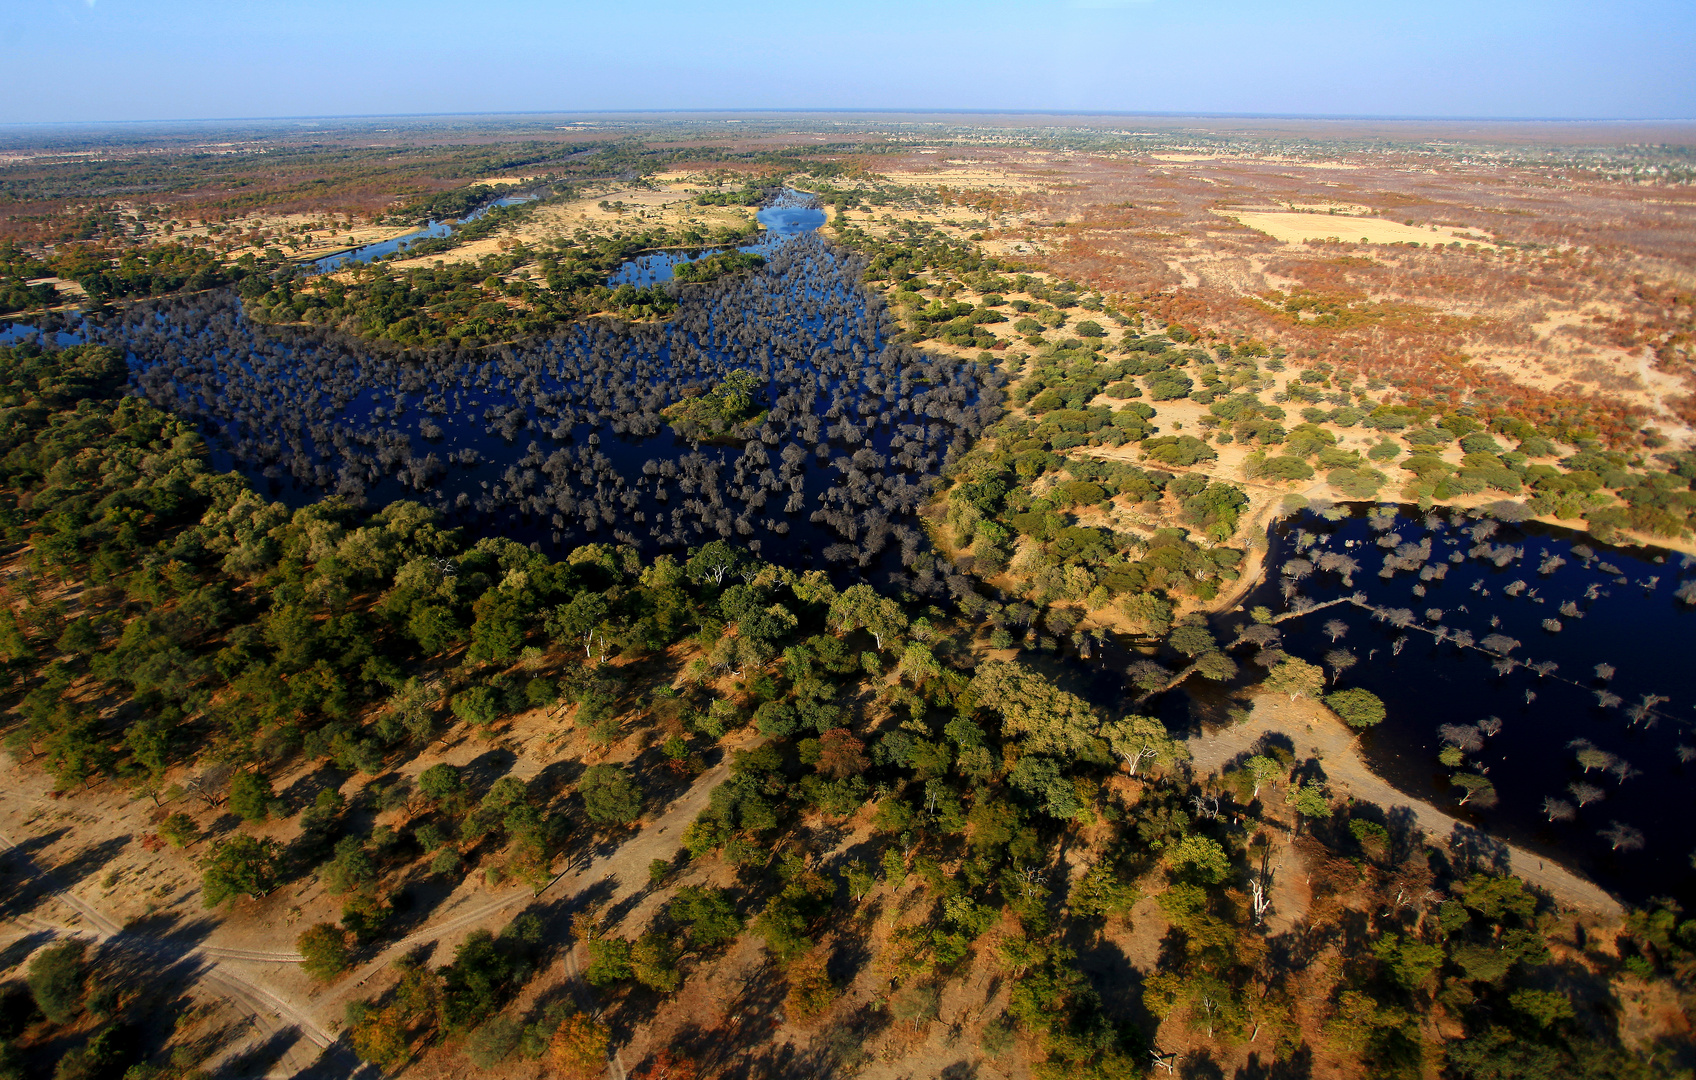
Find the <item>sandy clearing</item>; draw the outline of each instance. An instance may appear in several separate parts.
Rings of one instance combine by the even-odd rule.
[[[527,218],[502,230],[499,236],[463,243],[443,253],[385,263],[398,270],[473,261],[497,252],[517,241],[533,247],[572,236],[581,229],[599,235],[620,231],[663,227],[675,229],[688,224],[706,231],[722,227],[741,228],[753,216],[749,208],[701,206],[693,202],[697,187],[703,186],[697,181],[681,192],[670,185],[658,190],[615,188],[571,201],[537,207]]]
[[[1282,695],[1264,692],[1256,693],[1248,721],[1190,738],[1189,746],[1197,773],[1217,774],[1233,759],[1252,750],[1264,735],[1271,733],[1286,735],[1294,744],[1298,761],[1309,758],[1319,761],[1333,792],[1378,805],[1387,812],[1404,808],[1412,813],[1420,830],[1435,845],[1447,848],[1457,828],[1471,834],[1475,829],[1429,803],[1405,795],[1373,772],[1361,755],[1353,732],[1328,709],[1308,699],[1293,701]],[[1548,894],[1565,906],[1619,918],[1625,910],[1618,900],[1587,879],[1554,862],[1517,847],[1502,842],[1509,872]]]
[[[1234,219],[1246,226],[1285,243],[1298,244],[1310,240],[1336,239],[1346,242],[1357,242],[1363,239],[1369,244],[1432,243],[1492,243],[1487,239],[1481,241],[1479,234],[1449,227],[1416,227],[1372,217],[1359,217],[1342,214],[1289,212],[1266,212],[1215,210],[1216,214]]]

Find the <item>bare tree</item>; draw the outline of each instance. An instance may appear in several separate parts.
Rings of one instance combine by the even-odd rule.
[[[1345,671],[1354,666],[1358,661],[1357,657],[1348,650],[1337,648],[1328,651],[1324,657],[1324,663],[1332,669],[1332,679],[1333,683]]]
[[[1550,822],[1561,821],[1570,821],[1575,817],[1576,811],[1572,804],[1566,801],[1552,797],[1546,797],[1543,802],[1543,811]]]
[[[1616,668],[1612,665],[1605,663],[1599,663],[1594,666],[1595,678],[1605,681],[1611,680],[1614,676],[1616,672]]]
[[[1327,621],[1323,627],[1324,632],[1328,635],[1334,644],[1348,633],[1348,625],[1340,619],[1333,618]]]
[[[1595,769],[1609,770],[1616,762],[1615,756],[1596,747],[1586,739],[1581,738],[1570,741],[1567,748],[1575,750],[1578,762],[1587,773]]]
[[[1520,646],[1520,642],[1506,635],[1493,633],[1483,638],[1480,644],[1483,649],[1505,656],[1516,648]]]
[[[1482,749],[1483,745],[1479,727],[1472,725],[1443,724],[1438,727],[1438,732],[1443,741],[1469,753]]]
[[[1489,716],[1480,721],[1477,726],[1481,733],[1488,737],[1492,737],[1500,733],[1503,728],[1503,722],[1499,717]]]
[[[1574,782],[1569,784],[1567,789],[1581,808],[1589,803],[1602,800],[1605,796],[1602,790],[1592,785],[1581,782]]]
[[[1614,820],[1607,829],[1600,830],[1599,834],[1610,842],[1613,851],[1636,850],[1643,848],[1645,840],[1643,833],[1637,829]]]
[[[215,807],[222,801],[228,781],[233,770],[231,766],[224,764],[219,764],[211,767],[189,781],[185,788],[188,792],[201,800],[209,808]]]
[[[1267,884],[1259,874],[1251,874],[1249,881],[1251,903],[1255,924],[1261,924],[1271,905],[1270,898],[1267,891]]]

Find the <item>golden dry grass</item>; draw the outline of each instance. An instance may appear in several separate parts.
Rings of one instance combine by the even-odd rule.
[[[1324,213],[1236,211],[1214,211],[1234,219],[1246,226],[1289,245],[1314,240],[1360,241],[1375,245],[1386,244],[1479,243],[1481,238],[1477,233],[1443,226],[1418,227],[1376,218]]]

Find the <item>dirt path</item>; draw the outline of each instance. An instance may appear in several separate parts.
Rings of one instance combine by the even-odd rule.
[[[730,748],[725,749],[725,761],[697,777],[688,789],[637,832],[611,851],[568,866],[539,891],[521,890],[458,910],[393,943],[342,980],[317,1003],[320,1011],[332,1006],[339,1014],[341,1001],[355,994],[371,977],[384,971],[393,961],[418,944],[433,941],[445,945],[444,938],[460,930],[469,930],[517,906],[522,906],[547,895],[575,897],[592,888],[608,885],[597,898],[612,908],[648,888],[648,867],[654,859],[673,859],[681,848],[683,831],[707,805],[712,791],[728,776]]]
[[[1266,733],[1282,733],[1294,743],[1298,760],[1318,759],[1334,793],[1343,793],[1386,809],[1404,808],[1413,813],[1420,829],[1432,840],[1445,845],[1457,826],[1466,824],[1430,804],[1405,795],[1373,772],[1359,753],[1352,731],[1329,711],[1307,699],[1292,702],[1284,695],[1259,693],[1248,721],[1189,739],[1189,746],[1198,774],[1217,773],[1238,756],[1251,751]],[[1616,917],[1625,913],[1620,902],[1595,884],[1553,862],[1516,847],[1504,844],[1511,872],[1566,906]]]
[[[298,1005],[272,987],[251,965],[299,964],[299,953],[228,948],[156,939],[131,931],[70,891],[6,837],[0,835],[0,846],[19,879],[39,879],[53,898],[76,915],[71,926],[27,914],[9,921],[22,935],[45,933],[81,936],[156,958],[162,965],[199,961],[199,977],[253,1020],[261,1036],[267,1039],[291,1028],[334,1062],[292,1052],[277,1064],[289,1072],[299,1072],[315,1064],[328,1065],[338,1074],[352,1076],[364,1068],[318,1019],[340,1016],[344,1001],[406,951],[425,941],[440,941],[496,918],[547,893],[574,897],[594,888],[598,899],[611,908],[634,898],[648,888],[648,868],[653,859],[673,859],[682,846],[682,832],[707,805],[713,789],[729,775],[729,747],[724,762],[696,777],[688,789],[633,835],[609,851],[574,862],[536,893],[523,889],[479,902],[473,893],[439,919],[389,946],[308,1006]],[[623,1068],[615,1053],[608,1063],[613,1076],[622,1078]]]
[[[300,963],[299,955],[216,948],[151,937],[128,930],[59,884],[52,872],[42,867],[7,837],[0,835],[0,847],[19,878],[40,880],[49,889],[49,897],[70,909],[88,925],[79,927],[65,927],[28,916],[13,921],[23,930],[89,938],[101,944],[148,956],[163,967],[201,961],[198,978],[210,983],[254,1021],[257,1032],[266,1038],[292,1030],[334,1061],[327,1061],[343,1075],[357,1074],[364,1067],[303,1009],[275,993],[244,972],[232,967],[232,963]],[[317,1053],[303,1053],[293,1047],[283,1060],[299,1072],[323,1060]]]

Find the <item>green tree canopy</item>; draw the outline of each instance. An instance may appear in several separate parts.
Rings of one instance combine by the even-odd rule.
[[[280,856],[280,848],[276,841],[239,833],[216,845],[203,862],[202,900],[205,906],[211,908],[242,894],[258,900],[275,886]]]
[[[1355,729],[1364,729],[1380,723],[1386,716],[1385,706],[1381,699],[1371,692],[1363,689],[1354,688],[1338,691],[1325,695],[1324,702],[1348,724]]]
[[[585,812],[590,820],[603,825],[622,825],[635,821],[641,814],[641,793],[634,779],[623,766],[610,764],[590,766],[578,781],[578,792],[583,797]]]

